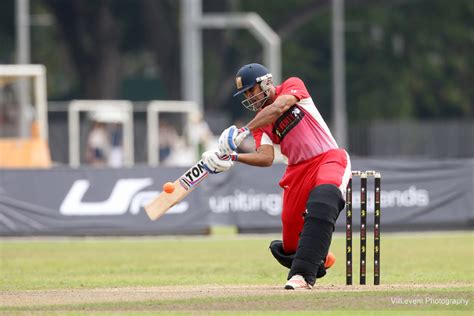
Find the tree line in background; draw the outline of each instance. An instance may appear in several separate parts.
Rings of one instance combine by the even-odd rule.
[[[474,0],[346,0],[346,71],[347,107],[351,119],[434,118],[461,118],[474,117]],[[139,100],[160,99],[180,99],[181,76],[180,71],[180,1],[172,0],[31,0],[32,28],[32,62],[45,64],[48,68],[49,99],[66,100],[73,98],[95,99],[124,98]],[[203,12],[258,12],[281,37],[283,77],[298,76],[302,78],[323,114],[330,117],[331,99],[331,0],[273,0],[269,6],[268,1],[240,0],[203,0]],[[261,47],[248,32],[241,30],[205,30],[203,34],[204,64],[205,109],[211,111],[227,111],[236,116],[243,110],[231,98],[234,87],[234,73],[243,64],[262,60]],[[14,0],[0,1],[0,63],[14,63]]]

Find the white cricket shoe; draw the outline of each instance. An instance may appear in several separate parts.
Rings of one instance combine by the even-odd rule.
[[[312,286],[306,282],[306,280],[300,275],[293,275],[287,283],[286,283],[284,288],[287,290],[300,290],[302,289],[307,290],[311,290],[312,288]]]

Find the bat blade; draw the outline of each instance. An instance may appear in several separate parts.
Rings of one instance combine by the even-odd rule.
[[[205,169],[203,161],[201,160],[194,165],[175,181],[174,182],[175,190],[171,193],[161,192],[155,199],[145,206],[145,211],[151,220],[156,220],[166,213],[170,208],[178,203],[182,200],[200,184],[209,174]]]

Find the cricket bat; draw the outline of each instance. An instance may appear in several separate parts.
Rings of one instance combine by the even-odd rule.
[[[147,214],[152,221],[156,220],[159,218],[171,208],[182,200],[200,184],[209,174],[204,167],[204,163],[201,159],[174,182],[174,190],[170,193],[162,192],[151,202],[144,207]]]

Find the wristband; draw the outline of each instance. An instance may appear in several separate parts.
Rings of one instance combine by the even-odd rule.
[[[219,159],[223,160],[232,161],[237,161],[238,159],[238,155],[237,153],[229,154],[223,154],[216,153],[219,158]]]
[[[238,132],[239,134],[245,132],[250,132],[249,128],[246,126],[243,127],[238,130]]]

